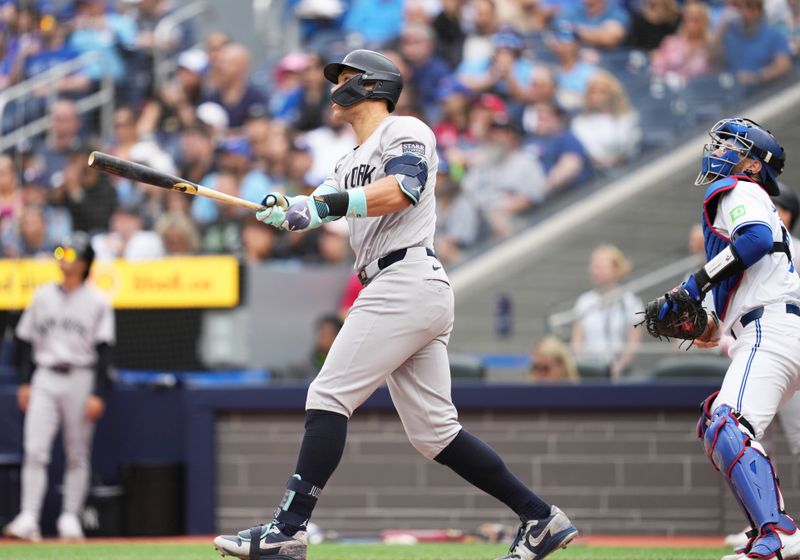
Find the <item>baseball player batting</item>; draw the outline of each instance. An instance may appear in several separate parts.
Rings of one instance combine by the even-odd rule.
[[[719,390],[704,401],[697,433],[713,466],[723,474],[751,526],[746,545],[723,560],[754,558],[800,559],[800,534],[793,519],[786,514],[774,467],[759,441],[782,403],[791,397],[800,378],[800,354],[796,351],[800,333],[800,279],[792,264],[789,236],[769,195],[778,195],[777,176],[784,170],[785,151],[771,133],[749,119],[737,118],[721,120],[710,131],[711,142],[705,145],[700,172],[695,185],[708,185],[703,204],[703,225],[707,264],[667,295],[656,308],[659,318],[672,314],[682,298],[698,307],[706,292],[712,291],[715,312],[697,341],[701,347],[715,346],[723,333],[734,338],[728,352],[732,360]]]
[[[292,231],[304,231],[347,216],[359,278],[365,286],[352,307],[316,379],[309,387],[306,404],[305,432],[294,473],[288,480],[285,494],[270,522],[234,534],[215,537],[214,544],[222,554],[250,560],[306,560],[306,526],[330,476],[338,465],[344,450],[348,418],[377,388],[386,383],[410,441],[422,455],[452,469],[470,483],[503,502],[521,518],[521,525],[506,560],[538,560],[567,545],[578,533],[564,512],[542,500],[515,477],[494,450],[461,427],[452,401],[447,346],[454,320],[453,294],[447,276],[432,250],[435,225],[434,189],[438,162],[433,131],[417,118],[390,116],[400,95],[403,82],[397,66],[380,53],[356,49],[340,63],[327,64],[323,73],[332,84],[333,119],[352,125],[360,145],[339,160],[330,176],[309,196],[288,197],[285,211],[278,202],[283,195],[271,192],[262,203],[269,208],[257,214],[259,221]]]
[[[63,482],[62,512],[57,521],[57,529],[61,539],[83,539],[79,516],[87,492],[90,475],[90,452],[95,423],[104,412],[103,390],[107,387],[111,346],[114,340],[114,315],[108,299],[98,290],[86,282],[94,256],[88,235],[77,231],[70,239],[54,251],[63,275],[63,282],[46,284],[37,289],[30,304],[23,314],[16,329],[20,384],[18,391],[19,406],[26,413],[24,422],[21,512],[3,529],[6,536],[38,542],[41,538],[39,520],[47,485],[47,470],[53,441],[60,426],[63,430],[66,464]]]

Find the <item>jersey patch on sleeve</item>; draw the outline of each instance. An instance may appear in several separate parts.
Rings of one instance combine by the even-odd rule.
[[[740,205],[733,208],[730,212],[730,216],[731,222],[735,222],[738,219],[746,215],[746,209],[744,205]]]
[[[418,142],[404,142],[401,144],[401,148],[404,153],[409,152],[417,154],[425,157],[425,144]]]

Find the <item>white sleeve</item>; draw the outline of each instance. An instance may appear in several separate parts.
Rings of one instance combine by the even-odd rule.
[[[32,342],[34,335],[34,326],[37,303],[40,291],[37,290],[28,306],[24,311],[17,325],[15,332],[17,337],[27,342]]]
[[[106,343],[113,345],[115,340],[115,322],[113,309],[109,302],[105,299],[105,296],[101,296],[103,299],[100,310],[95,332],[95,344]]]
[[[387,125],[382,134],[381,141],[381,166],[385,167],[388,161],[405,153],[412,153],[421,157],[428,163],[432,161],[436,147],[435,138],[430,128],[421,121],[412,117],[401,117]]]
[[[593,297],[592,291],[581,294],[577,299],[573,308],[573,312],[576,319],[581,317],[586,314],[587,311],[589,311],[592,305]]]
[[[724,229],[729,233],[729,237],[733,237],[737,229],[745,225],[760,223],[770,227],[770,215],[774,207],[765,192],[757,184],[746,182],[741,182],[735,188],[720,197],[717,215],[724,225]]]

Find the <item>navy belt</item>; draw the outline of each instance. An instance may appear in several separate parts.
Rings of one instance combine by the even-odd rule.
[[[759,306],[746,313],[741,317],[739,322],[742,328],[744,328],[754,321],[761,318],[764,313],[764,306]],[[788,303],[785,306],[786,313],[800,316],[800,305]],[[731,334],[734,339],[738,339],[732,329]]]
[[[363,287],[367,285],[377,273],[397,262],[402,261],[407,255],[409,250],[416,251],[421,251],[423,248],[420,247],[414,247],[410,248],[405,248],[394,251],[370,263],[361,269],[358,273],[359,280]],[[428,256],[435,257],[435,252],[429,248],[424,248],[424,251]]]

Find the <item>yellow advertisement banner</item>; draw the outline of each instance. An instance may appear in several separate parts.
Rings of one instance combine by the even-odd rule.
[[[109,296],[116,309],[169,308],[208,308],[233,307],[239,302],[239,264],[233,256],[199,256],[195,257],[171,257],[150,261],[130,262],[121,260],[113,261],[94,261],[90,281]],[[28,304],[36,288],[43,283],[61,281],[61,274],[57,263],[53,260],[11,259],[0,259],[0,309],[7,310],[22,309]]]

